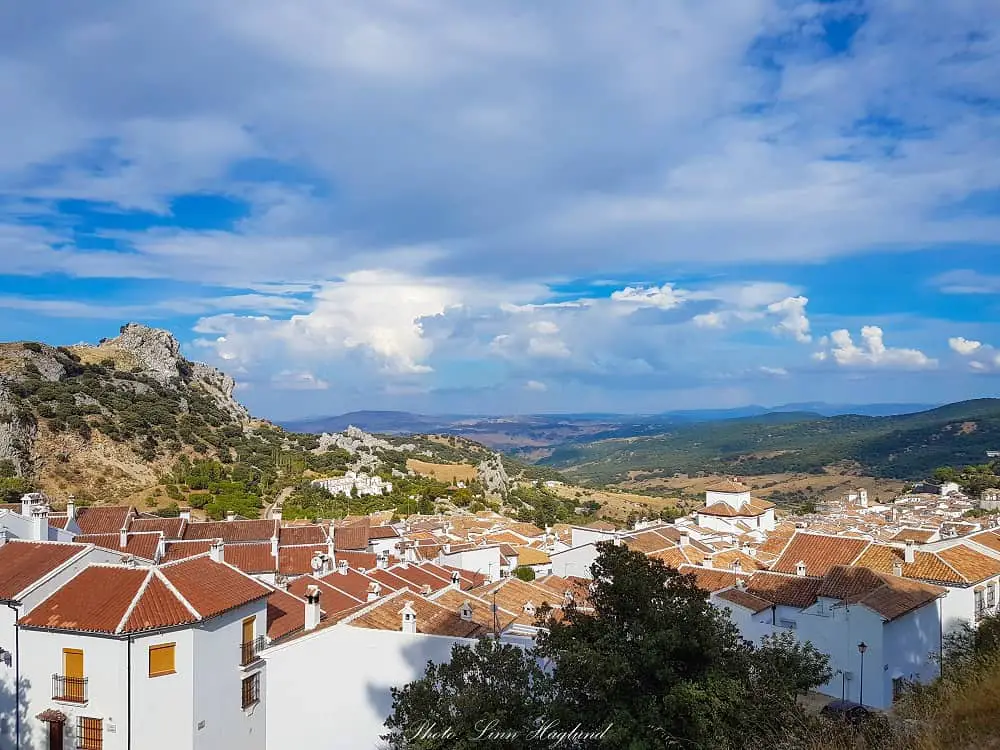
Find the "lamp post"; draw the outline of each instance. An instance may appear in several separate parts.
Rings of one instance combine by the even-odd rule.
[[[863,705],[863,681],[864,659],[864,655],[867,649],[867,644],[863,641],[858,644],[858,650],[860,654],[861,665],[859,679],[859,704]]]

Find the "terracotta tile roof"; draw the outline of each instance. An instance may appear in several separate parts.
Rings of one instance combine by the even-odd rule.
[[[481,538],[491,544],[509,544],[516,547],[525,544],[526,540],[524,537],[508,531],[501,531],[503,532],[491,533],[484,536]]]
[[[561,608],[564,600],[562,596],[546,588],[514,578],[508,578],[487,588],[486,592],[479,596],[489,601],[495,601],[498,606],[516,614],[516,620],[519,624],[534,626],[536,622],[536,615],[526,611],[526,605],[532,605],[537,613],[546,604],[555,609]]]
[[[520,547],[516,549],[516,554],[518,561],[518,565],[542,565],[552,563],[549,555],[543,551],[528,547]]]
[[[978,552],[964,545],[959,544],[939,551],[938,556],[961,575],[968,583],[977,583],[991,577],[1000,575],[1000,561]]]
[[[747,591],[759,597],[781,605],[800,608],[808,607],[816,601],[817,594],[824,580],[817,578],[791,575],[762,571],[753,574],[747,584]]]
[[[198,540],[196,541],[179,541],[167,542],[166,549],[166,554],[160,562],[162,563],[173,562],[207,553],[211,546],[213,540]]]
[[[901,572],[903,577],[948,584],[965,584],[969,582],[961,573],[949,564],[937,553],[914,549],[914,563],[904,563],[904,550],[887,545],[873,544],[853,564],[868,568],[884,574],[892,574],[897,563],[901,565]]]
[[[532,583],[536,586],[543,588],[558,596],[560,601],[565,602],[567,591],[571,593],[574,603],[578,606],[590,607],[590,587],[592,582],[588,579],[573,577],[563,577],[555,575],[550,575],[535,579]]]
[[[276,572],[277,568],[276,562],[273,556],[270,542],[245,543],[225,544],[223,551],[223,559],[228,563],[249,574],[263,574]]]
[[[267,601],[267,637],[273,642],[302,630],[305,624],[305,601],[282,590],[273,590],[269,595]]]
[[[623,538],[625,545],[631,549],[644,553],[652,553],[665,548],[675,545],[676,540],[672,539],[653,530],[649,530],[630,535]]]
[[[407,605],[411,606],[416,614],[416,629],[418,633],[467,638],[474,638],[485,634],[485,628],[477,622],[462,620],[457,613],[444,606],[418,596],[401,591],[395,593],[357,614],[341,621],[357,627],[394,631],[402,631],[402,610]]]
[[[399,533],[391,526],[387,525],[371,526],[368,533],[369,540],[377,540],[395,538],[399,537]]]
[[[367,524],[361,524],[343,527],[337,527],[333,530],[334,544],[335,550],[366,550],[368,546],[368,530],[369,528]]]
[[[740,550],[733,549],[717,553],[712,556],[713,566],[715,568],[727,570],[732,569],[735,563],[739,562],[741,569],[749,572],[754,570],[767,569],[767,566],[762,562]]]
[[[227,543],[235,542],[268,541],[276,534],[278,521],[270,520],[235,520],[233,521],[188,523],[184,531],[184,540],[199,540],[221,538]]]
[[[409,588],[412,584],[408,581],[394,574],[386,569],[376,569],[367,571],[365,575],[394,590]]]
[[[313,572],[312,561],[316,553],[327,554],[327,549],[325,545],[304,545],[302,546],[293,546],[279,547],[278,554],[277,571],[283,575],[305,575]]]
[[[0,511],[4,510],[20,514],[22,510],[22,503],[2,503],[0,506]]]
[[[771,569],[776,572],[795,573],[799,561],[805,562],[807,576],[823,576],[835,565],[846,565],[854,562],[868,546],[870,542],[860,539],[798,532],[793,536],[778,559],[773,564]]]
[[[723,591],[717,594],[717,598],[722,600],[728,603],[740,606],[755,614],[771,607],[773,603],[770,601],[755,595],[747,591],[736,588],[732,588]]]
[[[299,545],[303,544],[314,545],[321,545],[325,546],[327,543],[327,532],[325,528],[319,525],[308,525],[306,526],[282,526],[279,531],[279,545]]]
[[[1000,534],[993,530],[988,530],[971,536],[970,539],[975,542],[996,552],[1000,553]]]
[[[208,618],[267,596],[270,590],[255,580],[227,565],[214,562],[206,556],[161,566],[159,570],[164,576],[203,618]]]
[[[86,534],[78,535],[73,539],[79,543],[86,543],[124,554],[131,555],[149,562],[156,562],[156,552],[160,537],[159,533],[146,532],[142,533],[127,533],[127,544],[125,548],[120,547],[120,533],[111,534]]]
[[[150,576],[145,583],[145,587],[124,624],[120,632],[135,632],[195,622],[200,619],[185,606],[169,588],[159,576],[150,571]]]
[[[431,591],[437,591],[450,585],[450,579],[443,579],[426,570],[420,565],[411,564],[404,567],[399,564],[388,569],[389,573],[407,582],[414,591],[422,592],[425,586],[429,586]]]
[[[128,519],[135,514],[135,510],[129,506],[86,506],[77,509],[75,512],[77,524],[83,534],[101,534],[118,533],[125,525]]]
[[[13,600],[23,591],[55,570],[75,556],[84,552],[88,548],[77,544],[42,542],[10,541],[0,547],[0,600]]]
[[[482,585],[486,582],[487,578],[484,574],[446,565],[434,566],[439,568],[447,573],[450,580],[450,574],[456,572],[460,573],[461,579],[461,588],[465,589],[477,587]]]
[[[750,488],[740,482],[733,480],[725,480],[706,487],[706,491],[725,493],[734,493],[732,494],[742,493],[750,491]]]
[[[129,532],[151,532],[155,531],[162,532],[167,540],[177,540],[182,538],[183,531],[186,521],[181,518],[133,518],[129,525]]]
[[[892,620],[932,602],[947,593],[947,589],[894,576],[882,574],[861,567],[836,566],[827,575],[817,595],[834,598],[853,604],[860,604],[873,610],[888,620]]]
[[[20,620],[21,625],[93,632],[118,633],[131,604],[150,575],[149,569],[118,566],[93,565],[86,568],[46,599]]]
[[[66,529],[70,518],[65,514],[49,514],[48,521],[49,526],[64,530]]]
[[[748,503],[744,503],[737,510],[725,502],[717,502],[698,509],[696,513],[718,517],[753,517],[761,515],[769,509],[774,508],[774,504],[767,501],[761,500],[754,498]]]
[[[367,593],[372,582],[378,580],[350,568],[344,572],[338,570],[319,577],[318,579],[348,595],[362,601],[366,601]],[[405,582],[399,582],[396,586],[384,581],[378,581],[382,586],[382,593],[386,594],[401,588]]]
[[[937,532],[933,529],[922,529],[904,528],[892,537],[890,541],[903,542],[907,540],[922,544],[930,541]]]
[[[367,593],[359,597],[352,596],[334,587],[331,578],[324,579],[311,576],[303,576],[292,581],[288,586],[289,593],[301,598],[305,596],[307,588],[312,585],[316,585],[320,592],[320,606],[323,611],[332,614],[336,614],[354,608],[359,604],[367,601]]]
[[[350,567],[365,571],[375,569],[377,565],[377,556],[373,553],[354,551],[336,550],[334,557],[337,563],[343,560],[347,562]]]
[[[492,632],[494,628],[494,619],[492,603],[464,592],[449,588],[442,591],[430,599],[436,603],[457,613],[467,602],[471,611],[471,617],[472,621],[479,624],[487,631]],[[517,614],[497,606],[497,623],[501,631],[511,625],[517,618]]]
[[[689,565],[682,565],[677,570],[682,574],[693,575],[697,586],[701,589],[710,593],[734,586],[738,580],[747,580],[750,576],[746,574],[737,575],[730,571],[724,571]]]

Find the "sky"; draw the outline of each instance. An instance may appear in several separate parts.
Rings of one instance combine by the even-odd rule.
[[[833,0],[693,0],[441,2],[437,0],[109,0],[99,5],[38,0],[0,6],[0,339],[69,344],[111,336],[128,320],[171,330],[188,357],[221,367],[238,381],[237,395],[259,415],[282,420],[368,408],[432,413],[637,412],[804,401],[937,403],[997,394],[1000,383],[1000,7],[995,0]]]

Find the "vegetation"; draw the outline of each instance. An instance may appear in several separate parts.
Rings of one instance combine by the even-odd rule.
[[[772,638],[757,646],[744,641],[725,613],[712,606],[690,576],[684,576],[626,547],[603,544],[594,568],[593,613],[568,605],[560,622],[539,618],[548,628],[535,649],[522,652],[487,640],[474,648],[455,645],[450,665],[429,665],[424,677],[393,691],[393,710],[384,739],[391,748],[430,750],[441,748],[518,748],[532,746],[531,737],[547,746],[576,726],[593,737],[580,737],[561,746],[644,749],[656,747],[717,748],[769,747],[775,734],[806,721],[796,697],[830,678],[827,658],[809,645],[798,645],[793,638]],[[440,738],[418,730],[431,726],[453,729],[453,735]],[[538,669],[539,660],[551,667],[546,672]]]
[[[527,566],[519,566],[513,571],[514,576],[523,581],[528,582],[535,581],[536,575],[533,569]]]
[[[1000,450],[1000,399],[981,399],[951,405],[920,413],[888,417],[846,416],[819,418],[812,414],[784,414],[683,425],[659,435],[567,445],[555,449],[543,463],[569,472],[574,477],[597,483],[623,481],[630,471],[647,472],[649,476],[672,476],[675,472],[753,475],[792,472],[822,473],[825,467],[846,462],[873,476],[916,480],[927,477],[936,467],[946,464],[965,466],[981,463],[987,450]]]

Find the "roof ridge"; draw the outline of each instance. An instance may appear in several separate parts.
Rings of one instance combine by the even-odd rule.
[[[348,624],[363,615],[368,613],[377,607],[402,595],[408,593],[414,596],[419,596],[408,589],[404,587],[374,601],[369,603],[369,606],[362,607],[355,612],[351,614],[339,621],[340,624]]]
[[[946,560],[940,556],[939,552],[944,550],[932,552],[925,552],[933,556],[949,569],[956,574],[959,578],[967,583],[972,583],[967,576],[958,570]],[[954,547],[949,547],[945,549],[951,549]]]
[[[183,595],[162,571],[158,569],[156,571],[157,576],[164,584],[195,618],[200,621],[204,619],[200,613]]]
[[[865,540],[865,545],[859,552],[847,565],[852,565],[856,563],[870,548],[874,543],[873,541],[869,540]]]
[[[150,580],[154,574],[154,570],[150,568],[142,582],[136,591],[131,601],[122,616],[118,624],[113,631],[116,634],[120,634],[123,630],[132,612],[137,605],[139,600],[142,596],[146,589]]]

